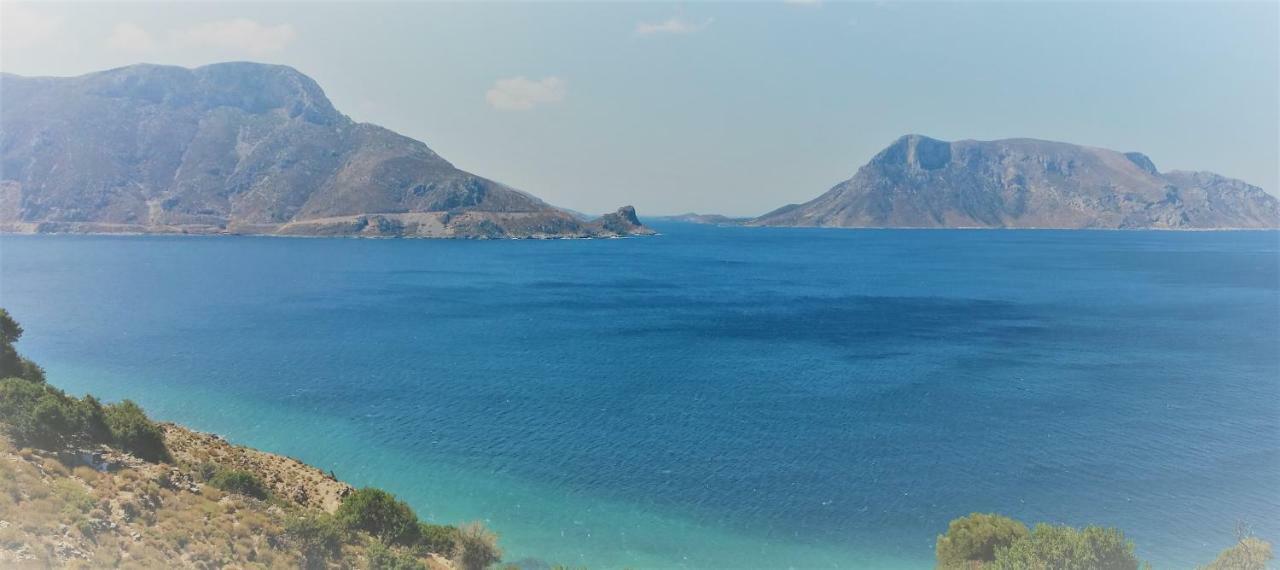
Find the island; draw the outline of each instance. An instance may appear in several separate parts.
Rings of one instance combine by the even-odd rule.
[[[850,178],[809,202],[784,206],[747,222],[751,226],[875,228],[1045,228],[1068,229],[1272,229],[1280,227],[1280,201],[1260,188],[1212,173],[1181,171],[1160,172],[1147,155],[1031,139],[943,141],[919,135],[905,135],[880,152]]]
[[[356,122],[335,109],[316,81],[288,66],[233,61],[194,68],[141,64],[73,77],[29,77],[0,73],[4,99],[0,117],[0,233],[140,233],[443,238],[575,238],[650,235],[629,206],[595,220],[585,220],[515,188],[460,170],[421,142],[376,125]]]

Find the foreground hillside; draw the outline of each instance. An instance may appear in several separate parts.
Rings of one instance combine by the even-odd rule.
[[[371,565],[370,556],[385,555],[374,538],[353,534],[329,541],[319,521],[336,510],[342,498],[355,490],[293,460],[234,447],[170,424],[164,427],[167,442],[175,452],[175,463],[149,463],[126,454],[98,450],[100,461],[89,454],[15,447],[8,438],[0,439],[0,566],[22,568],[74,567],[224,567],[315,568]],[[390,554],[411,564],[440,569],[455,567],[443,554],[404,550]],[[215,479],[219,472],[240,474],[244,481],[263,480],[266,493],[257,496],[246,488],[220,489],[230,475]]]
[[[782,207],[747,223],[759,226],[966,228],[1240,229],[1280,227],[1280,201],[1257,187],[1209,172],[1160,172],[1146,155],[1030,139],[942,141],[910,134],[897,140],[858,170],[854,176],[807,203]]]
[[[420,142],[372,124],[355,122],[335,109],[316,82],[290,67],[249,63],[222,63],[192,69],[141,64],[68,78],[0,75],[4,102],[0,115],[0,231],[25,232],[243,233],[252,234],[493,238],[498,237],[604,237],[649,233],[628,209],[595,221],[584,221],[533,196],[457,168]]]
[[[494,535],[478,523],[450,526],[421,522],[411,508],[385,491],[369,488],[357,489],[297,460],[230,444],[213,435],[197,433],[175,425],[153,423],[130,401],[105,406],[92,397],[74,398],[46,383],[41,368],[18,355],[13,346],[23,330],[0,308],[0,568],[333,568],[479,570],[497,563],[502,556]]]

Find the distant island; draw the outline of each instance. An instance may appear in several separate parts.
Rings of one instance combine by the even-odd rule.
[[[1280,227],[1280,201],[1256,186],[1208,172],[1159,171],[1148,156],[1057,142],[1028,139],[942,141],[919,135],[906,135],[883,150],[849,179],[809,202],[785,206],[747,222],[750,226],[797,226],[869,228],[1248,229]]]
[[[749,217],[732,217],[716,214],[700,214],[691,212],[683,214],[663,216],[657,216],[649,218],[655,221],[691,223],[715,225],[740,225],[753,219]]]
[[[0,75],[5,102],[0,109],[0,231],[19,232],[254,234],[324,236],[483,238],[611,237],[650,234],[629,206],[595,220],[585,220],[521,191],[456,168],[421,142],[376,125],[355,122],[334,108],[316,81],[287,66],[237,62],[194,68],[142,64],[66,78]]]

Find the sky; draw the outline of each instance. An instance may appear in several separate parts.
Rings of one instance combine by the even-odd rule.
[[[743,3],[540,3],[354,3],[332,2],[213,3],[0,3],[0,70],[25,75],[74,75],[141,62],[194,66],[223,61],[247,60],[291,65],[316,80],[341,112],[421,140],[458,167],[524,190],[560,206],[596,214],[632,203],[643,216],[688,212],[757,215],[789,203],[808,201],[838,183],[899,136],[912,132],[947,140],[1031,137],[1149,154],[1159,169],[1209,170],[1250,182],[1276,194],[1280,186],[1280,2],[1237,3],[853,2],[791,1]]]

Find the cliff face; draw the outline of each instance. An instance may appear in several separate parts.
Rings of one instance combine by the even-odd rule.
[[[748,222],[760,226],[1060,228],[1154,228],[1169,229],[1274,228],[1280,226],[1280,201],[1257,187],[1207,172],[1160,172],[1146,155],[1028,139],[947,142],[909,134],[882,151],[852,177],[810,202],[784,207]]]
[[[28,78],[5,73],[0,79],[0,231],[164,232],[437,237],[578,237],[619,235],[602,224],[585,222],[530,195],[456,168],[422,143],[373,124],[356,123],[336,110],[313,80],[289,67],[248,63],[223,63],[192,69],[141,64],[70,78]]]

